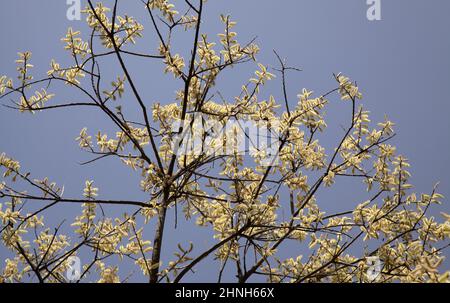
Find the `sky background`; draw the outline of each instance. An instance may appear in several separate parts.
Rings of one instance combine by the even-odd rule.
[[[273,1],[251,0],[209,0],[205,9],[206,18],[202,28],[213,40],[223,29],[218,16],[222,13],[230,14],[237,25],[238,38],[243,44],[256,36],[261,50],[258,61],[273,67],[277,62],[271,50],[276,49],[291,65],[301,68],[303,72],[290,74],[288,79],[290,103],[292,107],[297,101],[296,95],[305,87],[320,95],[337,86],[331,74],[341,72],[357,81],[364,95],[364,103],[374,122],[383,121],[385,113],[395,123],[397,135],[392,142],[411,161],[412,182],[417,192],[430,192],[434,184],[440,180],[439,192],[450,198],[450,179],[447,172],[450,167],[450,104],[448,96],[450,81],[450,17],[450,2],[446,0],[382,0],[381,21],[369,22],[366,17],[367,6],[364,0],[295,0]],[[101,198],[118,198],[141,199],[145,197],[139,190],[139,176],[114,160],[101,161],[92,166],[79,166],[80,162],[90,159],[89,155],[80,151],[74,139],[83,127],[88,127],[93,135],[98,130],[113,130],[111,124],[104,119],[102,113],[86,109],[49,111],[34,115],[22,114],[0,107],[0,150],[20,161],[23,168],[39,178],[47,177],[66,187],[66,196],[81,196],[85,180],[93,179],[100,190]],[[86,29],[85,21],[69,21],[66,17],[67,4],[59,0],[17,0],[0,2],[0,75],[15,76],[15,61],[18,51],[33,51],[34,76],[43,76],[49,68],[49,63],[53,57],[63,65],[70,64],[60,39],[65,35],[68,26],[81,30]],[[161,76],[162,64],[127,58],[137,84],[148,104],[174,102],[174,92],[182,85],[170,76]],[[349,183],[340,180],[333,192],[324,191],[320,194],[326,202],[323,209],[348,210],[366,199]],[[334,97],[326,114],[330,127],[321,142],[326,147],[334,147],[343,133],[341,126],[348,123],[348,109]],[[227,99],[239,93],[240,86],[253,74],[254,66],[250,64],[232,70],[224,75],[218,88]],[[156,40],[140,1],[126,0],[120,7],[148,28],[139,48],[154,53]],[[165,250],[169,251],[179,242],[194,239],[206,248],[211,245],[210,232],[196,229],[180,228],[166,234]],[[72,218],[79,214],[80,207],[64,205],[45,213],[49,224],[59,224],[62,216]],[[75,101],[78,96],[68,89],[54,89],[58,96],[50,102]],[[279,101],[282,97],[279,78],[266,85],[262,95],[273,94]],[[202,265],[196,274],[185,281],[210,281],[211,269]],[[116,61],[110,61],[101,68],[103,73],[113,78],[120,74]],[[192,37],[178,34],[175,39],[180,53],[190,45]],[[438,217],[441,211],[450,212],[449,200],[431,212]],[[283,252],[288,256],[296,256],[296,252],[291,247]],[[10,256],[1,246],[0,261]],[[121,213],[122,209],[109,209],[110,214]],[[450,260],[446,260],[445,267],[450,270]]]

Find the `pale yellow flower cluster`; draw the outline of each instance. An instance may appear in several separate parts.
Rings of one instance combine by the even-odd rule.
[[[160,10],[164,17],[169,21],[173,22],[175,17],[178,13],[179,12],[174,9],[175,5],[166,0],[151,0],[147,2],[147,4],[148,8],[154,10],[152,9],[156,9]]]
[[[0,76],[0,95],[4,94],[5,93],[7,89],[11,89],[13,86],[13,84],[12,79],[9,79],[5,76]]]

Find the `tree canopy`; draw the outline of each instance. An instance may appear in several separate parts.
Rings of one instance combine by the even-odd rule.
[[[230,16],[222,15],[223,31],[215,38],[202,33],[202,20],[207,0],[185,1],[176,6],[166,0],[142,0],[142,9],[148,13],[148,30],[144,29],[144,23],[126,14],[126,2],[114,0],[111,7],[89,0],[83,13],[91,32],[84,34],[70,27],[62,40],[73,64],[65,67],[52,59],[47,75],[34,76],[31,52],[21,52],[17,61],[17,79],[0,76],[0,99],[14,99],[8,107],[27,113],[38,114],[43,111],[82,108],[100,110],[116,128],[115,133],[92,133],[82,125],[76,141],[81,149],[93,156],[89,166],[105,158],[114,158],[140,176],[140,187],[148,199],[140,201],[128,200],[103,200],[94,180],[86,180],[84,191],[77,197],[66,197],[63,186],[48,178],[35,178],[10,155],[1,154],[0,161],[3,177],[0,186],[0,230],[3,246],[15,254],[0,269],[0,282],[34,281],[39,282],[122,282],[125,278],[118,273],[122,262],[130,262],[139,270],[134,273],[149,282],[180,282],[202,265],[211,267],[212,281],[250,282],[257,276],[272,282],[449,282],[450,272],[441,272],[440,267],[449,244],[450,215],[442,213],[442,221],[428,215],[429,209],[444,200],[434,187],[427,193],[417,194],[412,191],[408,161],[389,141],[395,136],[394,123],[387,119],[373,124],[362,101],[363,97],[356,83],[342,74],[333,74],[336,88],[318,95],[307,89],[301,89],[297,99],[293,100],[287,94],[287,77],[290,72],[300,71],[275,52],[277,68],[271,69],[257,60],[259,49],[255,41],[239,42]],[[165,65],[161,72],[171,74],[179,87],[172,102],[152,103],[143,98],[127,59],[132,57],[141,60],[155,60]],[[324,202],[317,197],[321,189],[334,186],[337,178],[354,178],[368,193],[355,208],[331,213],[323,210]],[[180,239],[177,252],[164,250],[168,212],[179,212],[199,229],[210,229],[213,235],[206,250],[198,251],[194,239]],[[228,100],[213,90],[223,71],[238,72],[240,64],[253,64],[256,70],[233,99]],[[339,102],[342,109],[348,112],[348,121],[334,149],[324,149],[319,137],[330,130],[324,116],[330,102]],[[52,207],[69,203],[80,204],[81,211],[71,223],[72,233],[61,233],[61,226],[47,225],[44,216]],[[77,91],[85,97],[82,102],[62,102],[53,88],[56,83],[66,83],[64,89]],[[103,58],[113,58],[117,75],[112,83],[106,83],[101,67]],[[261,95],[267,81],[280,81],[282,97],[279,101],[273,95],[264,100]],[[139,43],[144,33],[156,39],[156,46],[147,53],[133,51],[132,45]],[[192,40],[187,57],[176,50],[175,42],[180,30]],[[116,217],[105,217],[103,208],[119,204],[126,214]],[[303,247],[309,254],[301,253],[293,246],[287,258],[278,254],[279,248],[290,243]],[[140,116],[139,122],[127,118],[125,108],[136,108]],[[84,262],[74,269],[74,258],[82,253]],[[223,277],[226,267],[234,271],[233,279]],[[173,256],[170,262],[162,263],[162,256]],[[31,205],[41,205],[38,211],[29,211]]]

